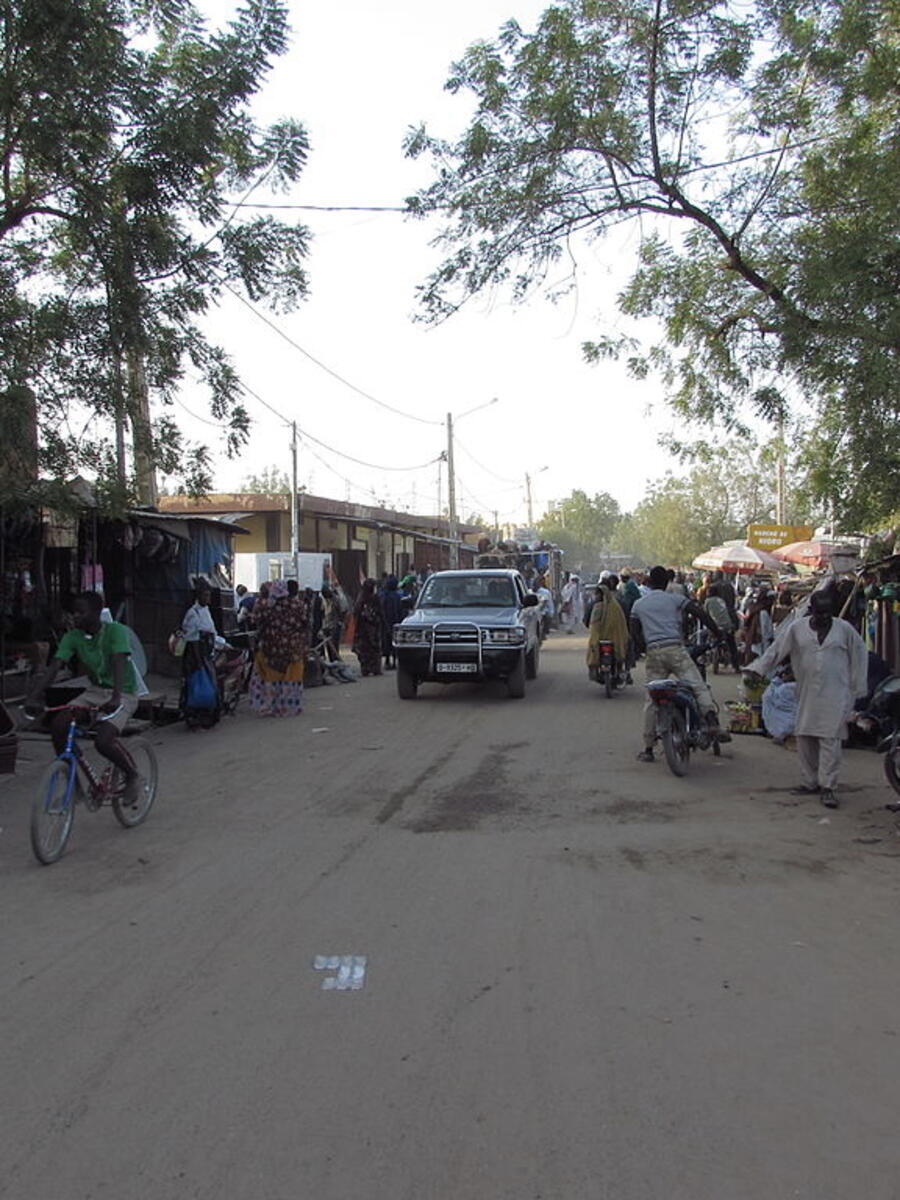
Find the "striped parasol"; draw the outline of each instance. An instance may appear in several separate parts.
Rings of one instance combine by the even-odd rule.
[[[858,549],[855,545],[824,539],[793,543],[779,548],[773,551],[775,558],[785,563],[791,563],[814,569],[823,569],[832,566],[837,570],[851,570],[857,565],[860,557]]]
[[[744,574],[760,572],[783,572],[784,564],[767,551],[755,548],[739,541],[731,541],[710,549],[693,560],[692,567],[706,570],[720,570]]]

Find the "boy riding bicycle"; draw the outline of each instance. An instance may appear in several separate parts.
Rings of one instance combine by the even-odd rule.
[[[96,726],[95,742],[98,752],[123,772],[125,779],[124,797],[127,803],[137,800],[139,780],[133,764],[118,737],[138,706],[137,679],[131,661],[130,643],[127,628],[119,623],[100,620],[104,601],[97,593],[87,591],[76,597],[74,615],[75,627],[63,636],[44,676],[27,698],[26,708],[34,707],[53,682],[60,668],[75,659],[92,684],[79,695],[73,707],[97,708],[101,714]],[[51,726],[51,735],[57,754],[65,749],[69,725],[72,718],[70,708],[56,713]]]

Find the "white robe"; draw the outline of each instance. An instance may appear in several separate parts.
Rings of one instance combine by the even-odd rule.
[[[569,605],[568,611],[562,614],[562,624],[575,626],[584,619],[584,601],[583,592],[580,582],[569,581],[563,586],[561,594],[562,605]]]
[[[836,618],[823,642],[819,643],[818,633],[810,625],[808,616],[794,621],[766,652],[749,665],[747,669],[770,678],[780,662],[789,656],[796,680],[798,705],[795,731],[800,737],[841,738],[846,736],[846,724],[856,697],[866,694],[868,659],[865,643],[852,626],[842,619]]]

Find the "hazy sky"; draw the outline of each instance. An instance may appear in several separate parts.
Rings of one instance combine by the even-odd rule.
[[[395,407],[438,422],[497,397],[497,404],[463,419],[458,426],[457,469],[460,512],[500,513],[500,521],[524,519],[524,474],[532,474],[536,510],[576,488],[610,491],[626,509],[640,500],[646,482],[675,465],[657,445],[658,432],[671,426],[657,382],[634,383],[616,363],[591,368],[583,363],[579,346],[603,329],[622,328],[613,300],[633,261],[638,229],[579,252],[578,289],[554,305],[540,298],[514,309],[505,295],[476,299],[463,313],[436,329],[413,323],[415,288],[438,258],[429,244],[436,228],[395,213],[283,213],[311,227],[310,298],[295,312],[272,319],[305,350],[356,386]],[[509,16],[529,28],[547,4],[530,0],[345,0],[340,5],[292,2],[293,47],[271,74],[256,111],[262,121],[288,114],[303,120],[311,139],[311,155],[300,184],[287,196],[254,195],[254,199],[310,205],[398,205],[429,178],[427,163],[404,160],[401,144],[407,127],[424,119],[433,131],[452,137],[465,125],[470,105],[442,90],[449,66],[474,39],[492,37]],[[328,446],[380,468],[427,464],[446,446],[443,428],[393,416],[323,372],[235,300],[222,305],[209,323],[209,332],[229,349],[245,384]],[[318,494],[433,512],[437,504],[438,467],[394,472],[362,466],[305,441],[301,449],[300,481]],[[239,462],[216,457],[217,488],[234,491],[246,476],[274,464],[289,470],[288,433],[279,420],[252,399],[253,435]],[[189,434],[214,439],[215,431],[178,411]],[[204,7],[214,20],[234,11],[230,0],[208,0]],[[195,412],[200,401],[188,391],[184,399]],[[652,325],[640,331],[652,340]]]

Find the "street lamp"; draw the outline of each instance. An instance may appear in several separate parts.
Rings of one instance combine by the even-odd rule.
[[[446,418],[447,437],[448,498],[449,534],[451,540],[450,549],[450,559],[451,567],[455,569],[459,567],[458,527],[458,520],[456,508],[456,493],[454,459],[453,428],[454,416],[448,411]],[[456,416],[457,422],[467,416],[497,403],[499,399],[495,397],[485,403],[475,406]]]

